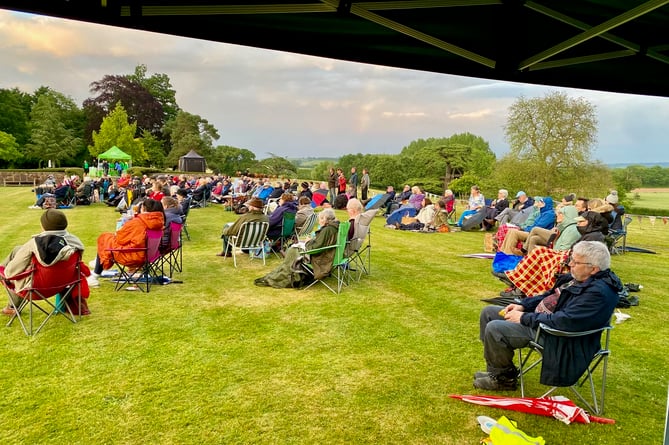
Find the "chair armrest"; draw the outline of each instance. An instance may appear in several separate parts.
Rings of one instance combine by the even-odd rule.
[[[317,254],[327,250],[328,250],[339,247],[335,244],[333,245],[325,246],[320,248],[308,250],[304,250],[303,253],[308,254]]]
[[[613,326],[610,325],[597,329],[585,331],[575,331],[577,332],[564,331],[549,327],[543,323],[540,323],[539,330],[555,336],[568,337],[577,337],[589,335],[602,332],[613,329]]]

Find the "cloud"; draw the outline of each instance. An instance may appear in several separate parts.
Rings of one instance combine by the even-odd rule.
[[[20,88],[30,93],[44,84],[73,98],[80,105],[90,94],[88,85],[108,74],[131,74],[139,63],[147,66],[148,74],[163,73],[169,77],[181,108],[206,119],[217,128],[221,137],[216,143],[253,150],[258,156],[271,152],[288,156],[340,156],[347,153],[397,153],[413,140],[469,132],[484,138],[499,156],[508,150],[503,131],[508,109],[518,98],[542,96],[556,88],[479,79],[356,63],[65,20],[17,13],[0,10],[0,88]],[[599,122],[597,157],[608,162],[667,161],[665,127],[669,109],[669,99],[566,89],[567,94],[585,98],[596,106]]]

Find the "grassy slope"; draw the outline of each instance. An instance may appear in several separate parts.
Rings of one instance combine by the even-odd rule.
[[[114,291],[109,282],[94,290],[89,302],[93,314],[74,326],[59,318],[34,339],[27,339],[17,326],[0,330],[3,394],[0,404],[0,418],[7,427],[0,431],[1,443],[343,443],[452,444],[475,443],[484,436],[476,422],[476,415],[511,416],[529,434],[543,436],[549,444],[660,443],[663,431],[668,376],[667,347],[664,335],[669,318],[664,302],[667,286],[666,257],[669,252],[668,225],[635,220],[630,226],[629,244],[657,249],[657,255],[627,253],[613,258],[614,269],[624,281],[644,284],[640,306],[626,310],[633,318],[613,330],[606,416],[616,419],[616,425],[565,425],[555,420],[472,405],[448,398],[448,394],[472,394],[471,373],[484,367],[477,324],[482,298],[495,295],[503,287],[490,274],[490,260],[461,258],[463,254],[483,251],[483,233],[416,234],[384,229],[382,217],[373,222],[373,274],[335,296],[321,286],[304,291],[257,288],[251,282],[279,263],[271,258],[267,265],[242,257],[238,268],[213,254],[220,249],[220,227],[235,216],[217,207],[193,210],[188,220],[192,241],[185,241],[183,283],[153,288],[150,294]],[[28,188],[0,188],[6,211],[0,214],[0,243],[6,251],[39,230],[39,211],[26,209],[34,199]],[[95,205],[67,210],[71,229],[88,247],[84,259],[93,259],[97,234],[115,227],[115,213],[107,207]],[[534,379],[529,385],[530,394],[538,395],[541,389]]]

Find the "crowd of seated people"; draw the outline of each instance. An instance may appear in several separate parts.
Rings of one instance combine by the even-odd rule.
[[[420,209],[422,208],[423,202],[425,195],[421,190],[419,186],[414,186],[410,188],[411,194],[405,199],[402,198],[407,195],[403,192],[400,196],[402,199],[400,207],[393,211],[386,219],[386,226],[389,228],[395,228],[395,223],[401,223],[402,217],[415,217]]]
[[[588,200],[584,198],[578,198],[589,203],[590,209],[580,213],[576,206],[577,200],[572,197],[559,205],[556,212],[557,218],[557,225],[554,229],[536,228],[532,229],[521,248],[513,249],[511,253],[521,258],[514,268],[492,272],[509,287],[501,293],[502,296],[520,298],[529,295],[537,295],[550,289],[555,283],[555,277],[563,272],[573,246],[581,241],[596,241],[604,243],[611,219],[609,212],[612,207],[599,198]]]
[[[523,191],[518,191],[515,197],[514,203],[498,214],[495,219],[499,224],[499,226],[510,222],[514,224],[520,224],[527,218],[534,203],[534,199],[530,197]]]
[[[529,237],[529,233],[536,227],[549,230],[553,228],[556,218],[555,212],[553,208],[553,200],[549,197],[534,197],[534,206],[535,210],[521,226],[514,226],[510,224],[505,224],[506,233],[502,239],[501,234],[497,236],[498,242],[499,250],[509,254],[519,255],[518,243],[523,242]]]
[[[528,234],[534,227],[552,228],[555,221],[555,216],[552,198],[545,198],[537,196],[532,199],[533,205],[516,213],[511,221],[503,224],[499,224],[494,236],[493,240],[496,246],[496,250],[501,250],[504,243],[509,232],[520,230]],[[515,245],[510,239],[505,247],[507,252],[520,241],[524,241],[526,234],[516,234]]]
[[[407,223],[397,223],[396,228],[400,230],[423,231],[437,231],[440,227],[449,225],[446,199],[442,198],[433,203],[428,198],[424,198],[424,206],[418,214],[415,221]]]

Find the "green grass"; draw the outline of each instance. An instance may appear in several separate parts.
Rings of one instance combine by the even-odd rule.
[[[663,191],[656,192],[643,192],[638,194],[638,199],[636,194],[630,194],[630,196],[633,200],[633,205],[636,207],[663,210],[667,211],[662,215],[669,215],[669,192]]]
[[[630,253],[613,257],[613,268],[625,282],[643,283],[640,306],[624,310],[633,317],[613,330],[605,416],[617,420],[615,425],[565,425],[557,420],[473,405],[449,398],[449,394],[473,394],[472,373],[485,367],[478,335],[478,316],[483,298],[493,296],[504,287],[490,274],[490,260],[461,258],[463,254],[483,251],[483,233],[416,234],[385,229],[379,216],[372,225],[372,274],[336,296],[321,286],[302,291],[254,287],[252,282],[277,265],[279,260],[272,257],[267,264],[241,256],[235,270],[231,260],[213,256],[221,247],[220,228],[236,216],[215,206],[190,211],[189,225],[192,241],[185,241],[183,283],[152,287],[150,294],[114,290],[108,281],[93,291],[89,303],[92,314],[74,326],[60,316],[33,339],[26,338],[18,325],[0,329],[3,395],[0,401],[0,443],[200,444],[205,443],[333,444],[366,443],[415,444],[476,444],[483,436],[475,416],[512,417],[527,434],[543,436],[549,444],[582,444],[661,443],[663,431],[669,364],[665,334],[669,318],[666,303],[669,225],[635,220],[629,227],[628,244],[656,249],[657,255]],[[35,199],[29,188],[0,188],[6,211],[0,214],[0,243],[6,252],[38,231],[41,211],[26,209]],[[100,232],[113,230],[117,213],[104,205],[67,209],[71,231],[84,240],[86,262],[95,256],[95,240]],[[541,394],[535,375],[529,382],[530,395]]]

